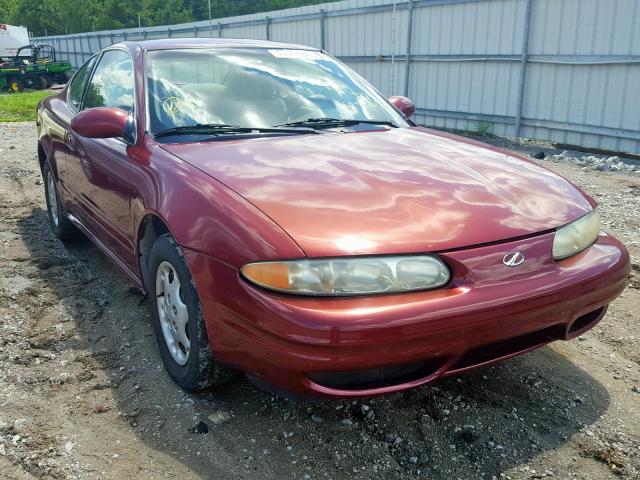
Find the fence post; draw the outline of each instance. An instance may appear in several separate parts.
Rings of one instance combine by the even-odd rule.
[[[65,38],[66,52],[66,59],[70,64],[71,62],[71,54],[69,46],[69,36],[66,36]]]
[[[522,49],[521,54],[517,103],[516,107],[515,126],[515,137],[520,139],[524,101],[526,82],[526,77],[528,57],[528,51],[532,12],[533,0],[526,0],[526,4],[524,24]]]
[[[168,38],[171,38],[172,36],[172,32],[171,28],[167,28],[167,34]]]
[[[85,37],[88,48],[88,53],[89,57],[91,56],[92,52],[91,44],[90,42],[89,35],[86,35]],[[82,59],[83,63],[83,65],[85,61],[84,50]]]
[[[412,33],[413,15],[414,5],[413,0],[409,0],[408,3],[407,34],[406,48],[405,69],[404,96],[407,97],[409,96],[409,87],[411,56],[411,47]]]
[[[266,40],[270,40],[270,34],[271,18],[268,16],[266,16],[265,19],[266,38]]]
[[[73,37],[73,41],[74,59],[75,67],[77,68],[79,67],[77,53],[78,55],[76,43],[76,38],[78,37]]]
[[[324,9],[320,9],[320,38],[321,50],[325,50],[325,27],[326,13]]]
[[[194,23],[193,28],[193,33],[194,37],[198,37],[197,31],[197,27]]]
[[[220,21],[218,24],[218,38],[222,38],[223,34],[222,33],[223,29],[223,25]]]

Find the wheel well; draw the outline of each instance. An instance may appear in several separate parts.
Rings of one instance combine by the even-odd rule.
[[[148,214],[143,219],[138,230],[138,239],[137,243],[138,249],[139,266],[143,283],[148,293],[149,290],[147,282],[148,262],[151,249],[156,239],[162,235],[170,232],[165,223],[157,216],[152,214]]]

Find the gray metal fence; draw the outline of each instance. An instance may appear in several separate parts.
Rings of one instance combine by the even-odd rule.
[[[168,37],[224,37],[265,39],[305,44],[322,48],[344,61],[370,81],[385,95],[402,94],[412,97],[417,107],[416,117],[419,123],[440,127],[485,131],[504,136],[519,136],[616,151],[640,152],[640,0],[373,0],[348,0],[339,2],[264,13],[176,25],[85,33],[32,39],[54,43],[63,58],[78,66],[100,49],[117,42]]]

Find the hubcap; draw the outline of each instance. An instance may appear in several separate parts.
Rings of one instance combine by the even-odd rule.
[[[58,224],[58,210],[57,197],[55,187],[55,182],[52,174],[49,172],[47,180],[47,194],[48,198],[49,210],[53,223],[57,228]]]
[[[189,317],[187,308],[182,299],[181,285],[174,267],[168,261],[163,261],[158,267],[156,275],[156,284],[157,306],[162,332],[168,349],[176,363],[182,366],[188,362],[190,347],[190,340],[188,331]]]

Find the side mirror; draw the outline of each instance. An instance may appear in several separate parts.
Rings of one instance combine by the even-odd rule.
[[[414,115],[415,111],[415,107],[413,103],[409,98],[402,96],[392,96],[388,98],[389,102],[393,105],[399,110],[408,118]]]
[[[81,111],[71,119],[71,129],[81,136],[92,138],[123,138],[127,140],[132,140],[132,125],[129,112],[119,108],[103,107],[97,107]]]

